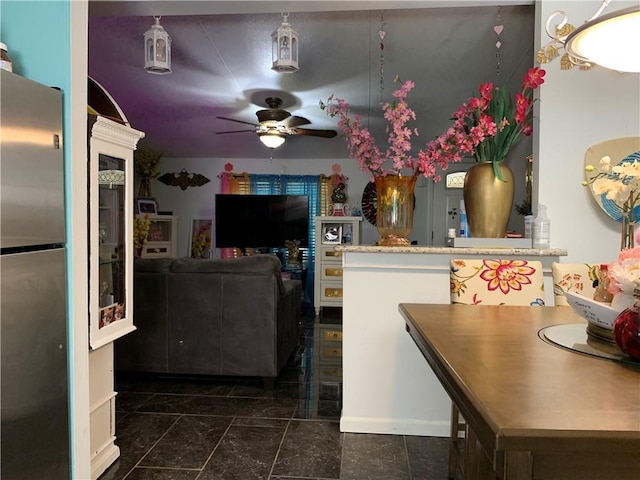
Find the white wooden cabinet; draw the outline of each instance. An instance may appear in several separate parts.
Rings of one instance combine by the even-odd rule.
[[[150,227],[147,242],[142,246],[141,258],[157,258],[168,257],[175,258],[177,255],[177,231],[178,217],[170,215],[149,215]],[[138,214],[137,218],[144,218],[145,214]]]
[[[133,322],[133,154],[138,141],[145,134],[130,127],[101,116],[90,115],[88,129],[89,137],[89,347],[91,480],[95,480],[119,457],[120,451],[115,442],[115,397],[113,373],[113,341],[135,329]]]
[[[360,239],[360,223],[363,217],[341,216],[314,216],[315,226],[315,263],[314,286],[314,304],[316,315],[320,314],[320,309],[325,306],[336,307],[342,306],[342,252],[336,252],[334,249],[336,245],[359,245]]]

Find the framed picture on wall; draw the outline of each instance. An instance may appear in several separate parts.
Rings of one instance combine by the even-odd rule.
[[[190,234],[190,239],[189,244],[190,252],[189,256],[193,258],[211,258],[212,237],[213,219],[193,219]]]

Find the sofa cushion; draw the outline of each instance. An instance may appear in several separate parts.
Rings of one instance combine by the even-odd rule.
[[[171,265],[174,259],[170,258],[156,258],[158,259],[150,258],[135,258],[135,271],[139,272],[160,273],[169,273]]]
[[[285,291],[281,276],[281,263],[278,257],[274,255],[263,254],[232,259],[205,259],[183,258],[174,260],[170,267],[171,272],[176,273],[233,273],[240,274],[244,273],[257,274],[272,274],[276,277],[278,284],[278,293],[282,295]]]

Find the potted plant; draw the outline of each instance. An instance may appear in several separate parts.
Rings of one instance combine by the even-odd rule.
[[[523,78],[520,90],[513,100],[505,87],[498,87],[488,82],[480,86],[481,99],[488,105],[483,113],[491,118],[496,126],[496,131],[474,147],[473,153],[477,163],[466,173],[464,188],[464,198],[470,233],[474,237],[486,237],[493,238],[506,236],[507,227],[513,203],[514,191],[513,172],[504,162],[510,150],[522,135],[528,136],[532,134],[533,91],[544,82],[545,71],[537,67],[528,70]],[[471,128],[479,122],[479,114],[466,118],[468,128]]]
[[[408,94],[416,85],[408,79],[393,93],[394,101],[382,104],[384,118],[389,122],[387,143],[388,147],[384,152],[380,150],[368,128],[363,126],[360,115],[350,116],[350,104],[343,99],[330,96],[326,102],[320,102],[320,106],[330,117],[338,117],[338,125],[346,139],[350,156],[358,161],[360,169],[371,174],[376,185],[377,205],[376,226],[381,236],[378,245],[392,246],[411,244],[406,237],[412,229],[413,213],[413,192],[417,176],[421,174],[436,181],[440,180],[437,168],[446,169],[450,162],[459,162],[465,154],[471,154],[479,143],[496,132],[496,124],[484,113],[489,103],[481,98],[471,98],[454,115],[454,125],[438,138],[427,143],[415,156],[410,153],[412,149],[411,138],[417,130],[406,127],[407,122],[416,118],[416,114],[408,105],[406,99]]]
[[[139,177],[140,181],[138,197],[144,198],[148,198],[152,197],[151,190],[151,180],[155,178],[159,175],[159,162],[164,153],[159,153],[152,150],[144,149],[139,149],[134,152],[134,167],[136,175]]]

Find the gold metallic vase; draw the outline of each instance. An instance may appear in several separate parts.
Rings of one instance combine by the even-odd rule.
[[[500,180],[495,176],[491,162],[480,162],[471,167],[466,174],[464,185],[464,195],[465,207],[470,235],[476,238],[506,238],[507,227],[513,206],[514,192],[514,182],[513,173],[507,165],[500,163],[499,167],[504,181]]]
[[[376,192],[377,198],[376,226],[381,238],[376,244],[382,246],[406,246],[411,244],[407,237],[413,229],[414,193],[417,176],[388,175],[383,177],[375,177]]]

